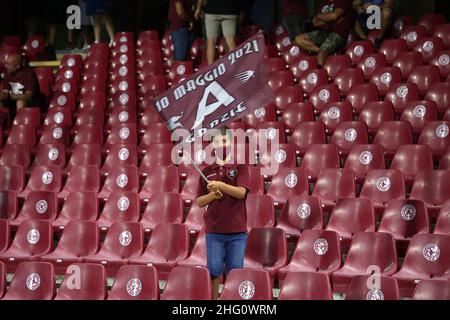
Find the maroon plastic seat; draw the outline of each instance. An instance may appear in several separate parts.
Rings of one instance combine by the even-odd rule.
[[[307,272],[322,273],[329,276],[341,267],[341,258],[340,241],[337,233],[332,231],[316,230],[305,230],[300,236],[298,243],[291,261],[288,265],[280,269],[278,273],[278,277],[281,284],[288,278],[290,273],[297,272]]]
[[[450,144],[450,139],[449,130],[450,122],[446,121],[435,121],[433,122],[428,122],[422,132],[419,139],[418,144],[428,145],[431,149],[434,157],[439,159],[443,153]]]
[[[139,192],[139,182],[138,169],[133,166],[125,166],[123,167],[117,167],[110,171],[101,191],[98,195],[99,198],[108,198],[113,191],[135,192]]]
[[[444,50],[444,46],[443,42],[441,38],[431,37],[427,37],[429,38],[423,38],[419,40],[414,48],[414,51],[419,52],[422,56],[425,63],[426,65],[430,62],[434,55],[443,50]]]
[[[0,219],[0,229],[1,233],[0,242],[0,252],[6,251],[9,246],[10,242],[10,230],[9,221],[5,219]],[[0,284],[0,296],[2,291],[1,289],[2,287]]]
[[[167,90],[167,85],[165,76],[161,75],[150,75],[143,78],[142,83],[138,90],[138,96],[141,101],[149,97],[156,97],[163,93]]]
[[[449,64],[450,58],[450,50],[445,50],[447,51],[442,51],[435,54],[432,59],[431,59],[429,64],[438,67],[440,72],[441,78],[444,81],[450,74],[450,62]]]
[[[303,77],[304,75],[310,71],[318,68],[317,61],[318,60],[313,57],[309,56],[300,56],[295,59],[291,65],[290,70],[293,75],[295,80],[297,81]]]
[[[199,266],[204,267],[206,268],[207,264],[206,251],[206,241],[205,232],[203,228],[198,235],[195,242],[194,246],[192,249],[191,253],[187,259],[178,263],[178,265],[183,266],[190,266],[195,267]]]
[[[16,217],[18,208],[18,204],[17,193],[14,191],[0,191],[0,219],[11,220],[12,220]]]
[[[382,123],[374,139],[373,143],[382,145],[383,147],[387,158],[392,159],[399,147],[403,145],[413,144],[413,140],[412,131],[411,125],[407,122],[401,121],[389,121]]]
[[[424,26],[418,25],[414,25],[412,26],[406,26],[400,35],[400,38],[405,40],[407,44],[409,50],[415,49],[414,48],[420,40],[427,37],[427,31]]]
[[[213,298],[212,285],[210,275],[207,269],[202,267],[197,267],[177,266],[172,271],[168,278],[166,286],[163,293],[162,292],[161,300],[212,300]]]
[[[127,263],[133,258],[141,255],[144,248],[144,232],[140,223],[132,222],[119,222],[113,224],[109,229],[104,242],[99,251],[95,254],[85,257],[84,262],[89,263],[95,263],[102,264],[106,268],[108,276],[115,275],[119,268]]]
[[[148,174],[143,187],[140,193],[140,199],[145,201],[151,198],[155,193],[162,192],[166,192],[179,193],[180,189],[180,178],[178,170],[175,166],[160,166],[152,169]]]
[[[103,150],[108,151],[112,149],[113,145],[120,144],[130,144],[137,145],[137,129],[135,124],[120,124],[114,126],[111,131],[106,140]]]
[[[162,223],[157,225],[152,233],[148,246],[144,253],[140,256],[132,259],[130,262],[133,264],[142,264],[154,266],[158,271],[158,276],[160,280],[166,280],[173,268],[180,262],[186,259],[189,254],[189,233],[187,227],[182,224],[176,224]]]
[[[249,139],[256,139],[261,144],[265,142],[268,144],[275,143],[280,143],[278,144],[286,143],[286,139],[285,130],[283,123],[276,121],[271,122],[267,122],[259,123],[253,131],[251,128],[253,136]]]
[[[393,63],[393,66],[400,68],[402,76],[402,80],[407,80],[411,73],[416,67],[423,66],[424,62],[422,56],[419,52],[413,51],[409,52],[405,52],[401,53]]]
[[[263,63],[267,73],[269,73],[277,71],[282,71],[286,70],[286,65],[284,60],[280,57],[277,57],[273,58],[268,58],[264,59]]]
[[[450,170],[450,147],[448,147],[443,153],[439,163],[439,169],[442,170]]]
[[[251,230],[253,228],[257,228],[274,227],[275,223],[275,213],[272,199],[270,196],[258,194],[249,194],[246,199],[247,215],[247,222],[248,230]]]
[[[413,131],[414,135],[420,135],[423,129],[428,122],[437,121],[438,117],[437,105],[434,101],[426,100],[421,101],[410,101],[405,105],[405,109],[402,114],[400,120],[403,121],[407,121],[411,124]]]
[[[105,204],[102,212],[98,220],[98,225],[102,231],[106,231],[113,223],[118,222],[138,222],[140,219],[140,206],[139,197],[136,192],[126,192],[116,191],[111,193]]]
[[[13,144],[26,145],[30,147],[31,148],[35,146],[36,142],[36,129],[31,126],[25,125],[15,125],[17,126],[13,126],[7,139],[6,144]]]
[[[0,299],[3,297],[6,291],[7,284],[6,277],[6,268],[4,263],[2,262],[0,262]]]
[[[312,92],[310,96],[310,102],[313,104],[315,112],[318,113],[322,112],[325,105],[329,102],[336,102],[340,101],[340,96],[341,94],[339,88],[336,84],[332,84],[328,85],[324,85],[316,86]]]
[[[334,80],[334,82],[339,88],[343,96],[346,96],[352,87],[357,85],[364,84],[364,74],[361,69],[357,68],[347,68],[339,71]]]
[[[296,167],[297,165],[296,153],[295,148],[293,144],[281,144],[274,148],[262,148],[268,150],[260,150],[259,155],[259,165],[263,168],[270,168],[273,164],[277,164],[281,167]],[[273,174],[277,174],[274,171]]]
[[[57,247],[53,252],[42,257],[41,260],[46,262],[50,262],[55,266],[56,274],[61,275],[65,273],[67,267],[74,263],[83,263],[84,257],[96,254],[98,250],[100,241],[100,235],[97,223],[93,221],[69,221],[66,226]]]
[[[68,107],[66,108],[73,111],[76,107],[75,94],[68,94],[60,91],[58,92],[54,92],[52,97],[49,103],[49,109],[51,109],[57,107]]]
[[[160,192],[155,192],[149,199],[149,201],[141,220],[145,232],[149,232],[152,230],[154,230],[157,225],[163,223],[182,223],[184,215],[183,212],[183,202],[180,194],[167,192],[166,193]]]
[[[120,268],[116,276],[114,284],[108,296],[108,300],[159,300],[159,292],[158,273],[154,266],[147,266],[127,265]]]
[[[37,152],[35,156],[33,165],[38,166],[47,165],[58,166],[64,169],[66,162],[66,149],[64,145],[60,144],[45,144],[37,146]]]
[[[327,274],[314,272],[291,272],[286,275],[285,280],[280,292],[279,300],[333,300],[333,293],[331,287],[330,280]]]
[[[14,272],[17,266],[24,261],[39,261],[42,256],[50,253],[53,248],[53,233],[50,221],[40,220],[26,220],[20,224],[10,247],[5,251],[0,253],[0,261],[7,263],[7,272]]]
[[[106,176],[114,167],[127,166],[138,166],[138,153],[136,144],[128,143],[126,144],[118,144],[112,145],[107,155],[104,163],[101,169],[101,174]]]
[[[358,85],[350,89],[346,97],[346,101],[350,102],[353,108],[354,114],[359,114],[363,108],[366,103],[370,101],[379,101],[379,98],[377,86],[373,84],[361,84],[363,85]]]
[[[102,162],[101,147],[99,144],[80,144],[72,147],[72,154],[70,159],[65,170],[66,172],[70,172],[71,169],[75,167],[82,167],[93,166],[100,167]]]
[[[58,193],[61,189],[62,185],[62,172],[60,167],[56,166],[36,166],[33,170],[29,179],[26,187],[23,192],[19,193],[19,197],[27,197],[31,191],[50,191]]]
[[[293,65],[298,59],[298,58],[306,55],[304,51],[296,44],[292,42],[284,51],[283,57],[285,65],[289,66]]]
[[[375,84],[378,90],[380,95],[384,97],[388,93],[392,86],[396,84],[401,83],[401,70],[397,67],[378,67],[374,72],[370,80],[370,83]]]
[[[398,170],[402,172],[405,179],[406,184],[410,186],[413,184],[415,178],[420,171],[424,170],[433,169],[434,164],[431,150],[428,146],[424,145],[401,145],[398,149],[394,157],[391,165],[391,169]]]
[[[22,125],[25,126],[29,126],[36,130],[40,127],[40,109],[36,107],[28,107],[22,109],[18,111],[14,120],[13,123],[14,126]]]
[[[139,147],[140,150],[145,150],[149,145],[157,143],[167,143],[171,142],[171,135],[165,123],[151,123],[146,126],[144,135],[141,140]]]
[[[349,56],[354,66],[355,65],[356,65],[362,61],[367,55],[373,53],[374,49],[373,43],[369,41],[353,41],[347,48],[346,54]]]
[[[450,23],[443,23],[435,26],[434,32],[433,35],[435,37],[441,38],[443,42],[445,48],[450,49]]]
[[[79,125],[78,131],[74,138],[73,143],[73,145],[86,144],[96,144],[103,145],[103,127],[97,124],[85,124],[80,126]]]
[[[31,191],[26,198],[22,207],[18,215],[15,219],[10,221],[11,226],[17,227],[23,222],[29,220],[43,220],[54,221],[58,213],[58,206],[56,193],[49,191]]]
[[[104,112],[102,109],[94,107],[86,107],[79,110],[76,116],[74,129],[77,133],[81,129],[85,128],[89,128],[89,130],[94,130],[92,126],[87,125],[99,125],[103,126],[105,119]],[[97,143],[102,144],[103,141],[100,141]]]
[[[352,107],[350,103],[346,101],[340,102],[329,102],[325,104],[322,111],[320,115],[320,121],[324,123],[326,127],[327,133],[333,134],[338,125],[343,122],[349,121],[353,121],[353,114]]]
[[[111,112],[108,118],[106,123],[106,127],[108,130],[114,128],[119,125],[122,124],[136,124],[137,122],[137,111],[135,108],[123,107],[117,107],[119,108],[114,108]],[[133,130],[134,130],[135,126],[132,126]]]
[[[254,228],[249,232],[244,262],[244,268],[264,270],[269,271],[272,282],[279,269],[286,265],[288,260],[287,253],[287,244],[285,234],[283,230],[275,228]]]
[[[221,295],[219,300],[272,300],[273,296],[272,295],[273,286],[270,280],[270,276],[268,272],[263,270],[234,269],[228,275]]]
[[[304,158],[302,159],[301,168],[305,170],[309,180],[314,181],[318,178],[322,170],[327,169],[336,169],[340,168],[340,159],[338,147],[334,145],[329,144],[329,145],[324,144],[322,145],[314,145],[310,146],[305,154]]]
[[[388,101],[368,101],[363,107],[360,114],[359,120],[365,123],[367,127],[369,134],[373,135],[377,133],[379,129],[382,124],[388,121],[394,121],[395,117],[394,106],[392,102]]]
[[[10,144],[6,144],[3,148],[2,155],[0,159],[0,165],[5,166],[21,166],[25,171],[30,165],[31,161],[30,148],[26,145]]]
[[[396,114],[401,114],[404,110],[408,102],[415,101],[419,100],[419,93],[420,87],[419,89],[416,83],[408,83],[406,84],[402,83],[400,84],[396,84],[392,86],[390,90],[386,93],[385,101],[388,101],[392,103]]]
[[[41,137],[38,144],[61,144],[68,147],[70,143],[70,128],[66,126],[58,125],[46,125],[41,128]]]
[[[251,113],[245,116],[243,120],[247,128],[255,128],[259,123],[266,122],[272,122],[277,120],[276,115],[276,108],[275,104],[270,104],[264,107],[260,108],[259,108],[253,113]]]
[[[199,234],[201,230],[205,228],[204,215],[206,212],[206,208],[201,208],[197,207],[194,203],[194,205],[192,205],[186,217],[185,223],[184,223],[187,227],[190,233],[190,234],[197,235]]]
[[[373,53],[365,56],[364,59],[356,66],[363,72],[365,80],[369,80],[372,76],[375,70],[380,67],[384,67],[388,66],[386,58],[382,53]]]
[[[67,197],[70,193],[75,192],[99,192],[100,186],[100,177],[99,168],[96,166],[77,166],[72,168],[68,174],[65,185],[63,189],[58,195],[59,198],[63,198]]]
[[[434,83],[438,83],[440,80],[440,72],[438,67],[431,65],[424,66],[419,66],[414,68],[408,78],[408,83],[412,83],[416,84],[419,90],[419,92],[423,97],[429,89]],[[418,97],[416,98],[411,97],[411,100],[418,100]]]
[[[307,122],[302,122],[296,125],[291,139],[291,143],[293,143],[297,153],[298,154],[304,156],[309,147],[313,145],[326,144],[326,131],[325,126],[322,122],[314,121],[309,121]]]
[[[423,170],[417,175],[412,188],[410,199],[417,199],[422,200],[425,202],[431,216],[436,217],[439,211],[447,200],[450,199],[450,171],[446,170],[434,170],[431,169],[427,170]]]
[[[392,276],[397,270],[397,253],[394,240],[391,234],[376,232],[361,232],[356,234],[352,242],[347,258],[343,267],[334,273],[332,278],[333,286],[333,291],[342,293],[347,291],[352,279],[356,276],[365,275],[369,275],[374,272],[378,272],[383,276]],[[378,270],[375,270],[374,266],[378,266]],[[371,253],[369,256],[367,252]]]
[[[402,53],[408,51],[407,42],[403,39],[386,39],[388,40],[384,40],[380,48],[379,52],[385,55],[387,60],[389,64],[392,64],[397,57]]]
[[[72,192],[67,195],[60,213],[57,219],[52,222],[54,228],[57,229],[63,230],[68,223],[72,221],[96,221],[98,216],[98,207],[97,192]]]
[[[264,194],[265,190],[265,188],[263,176],[260,168],[256,167],[246,166],[241,169],[241,175],[240,179],[246,183],[250,190],[249,194]]]
[[[436,26],[440,25],[445,23],[445,18],[443,14],[435,13],[430,13],[428,14],[422,15],[419,21],[418,25],[424,26],[427,31],[430,36],[434,33]]]
[[[31,300],[35,301],[40,300],[53,300],[56,293],[55,272],[52,264],[43,262],[23,262],[18,266],[8,290],[2,300]]]
[[[54,300],[81,300],[88,301],[105,300],[107,295],[106,274],[104,266],[97,264],[89,264],[85,263],[83,264],[77,263],[69,266],[65,275],[62,283]],[[79,276],[77,283],[80,287],[74,287],[72,278],[74,274]]]
[[[384,154],[382,146],[375,144],[370,145],[357,145],[353,147],[348,156],[345,164],[344,168],[350,169],[354,172],[357,183],[362,183],[370,170],[375,169],[385,169],[386,167]]]
[[[396,199],[405,199],[406,195],[405,190],[405,185],[403,176],[401,172],[397,170],[386,170],[376,169],[370,171],[367,175],[360,196],[372,200],[374,207],[378,213],[386,207],[389,201]]]
[[[302,88],[304,93],[308,96],[312,93],[316,86],[325,85],[329,84],[328,83],[328,76],[326,70],[322,69],[312,69],[307,72],[300,77],[299,80],[300,87]]]
[[[172,149],[174,148],[173,144],[169,143],[165,143],[161,144],[153,144],[149,146],[146,150],[145,155],[140,165],[139,170],[140,175],[146,176],[149,171],[155,167],[160,166],[168,166],[172,164]]]
[[[369,142],[368,133],[367,127],[365,123],[361,121],[350,121],[348,122],[341,122],[337,127],[331,139],[331,144],[338,146],[340,154],[346,157],[355,145],[366,144]]]
[[[417,285],[412,297],[413,300],[450,300],[450,282],[443,280],[421,280]]]
[[[346,293],[345,300],[400,300],[400,295],[398,285],[396,280],[389,277],[384,276],[380,276],[378,282],[379,288],[376,283],[371,289],[368,285],[374,276],[366,275],[362,276],[357,276],[353,278],[348,289]]]
[[[194,73],[192,61],[178,61],[174,62],[169,70],[168,77],[167,75],[169,84],[171,84],[175,85],[182,81]]]
[[[406,245],[415,234],[429,234],[429,221],[427,209],[424,202],[420,200],[391,200],[388,204],[384,212],[378,232],[383,232],[392,234],[395,240],[402,245]]]
[[[355,179],[353,171],[346,169],[324,169],[319,176],[313,191],[312,195],[317,197],[321,200],[322,206],[326,211],[332,209],[341,198],[352,198],[356,196]]]
[[[422,280],[438,279],[447,276],[450,265],[448,241],[450,240],[450,236],[434,234],[420,234],[413,237],[408,248],[404,262],[400,271],[392,276],[398,281],[402,297],[411,297],[415,288],[417,283]]]
[[[446,82],[440,82],[432,84],[429,88],[425,96],[425,100],[430,100],[436,102],[439,114],[444,114],[450,107],[450,82]]]
[[[276,175],[272,177],[271,183],[269,188],[267,192],[267,195],[271,196],[275,206],[278,207],[283,205],[287,200],[290,196],[297,195],[307,195],[309,192],[309,185],[306,170],[299,168],[291,168],[281,167],[278,171]]]
[[[24,172],[21,166],[12,165],[6,166],[2,165],[0,168],[0,190],[7,190],[19,192],[23,191],[24,185]]]
[[[289,71],[274,71],[276,72],[271,72],[268,77],[268,83],[270,87],[271,87],[273,91],[278,91],[276,90],[282,87],[293,85],[293,76],[291,72]]]
[[[283,114],[282,119],[287,134],[293,134],[294,131],[297,125],[303,122],[308,122],[314,120],[314,106],[309,102],[301,103],[303,102],[293,103],[289,104]]]
[[[342,69],[344,69],[351,68],[352,64],[350,57],[347,55],[330,55],[326,60],[323,67],[327,72],[328,75],[331,80],[334,80]]]

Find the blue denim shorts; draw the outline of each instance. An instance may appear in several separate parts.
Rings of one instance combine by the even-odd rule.
[[[206,236],[207,258],[207,267],[210,272],[212,277],[215,278],[222,276],[224,272],[224,265],[227,274],[234,269],[239,269],[243,268],[245,251],[247,242],[247,233],[229,234],[211,234],[207,233]]]

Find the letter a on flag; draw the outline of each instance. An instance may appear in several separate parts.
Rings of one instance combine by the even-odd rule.
[[[172,86],[170,90],[158,97],[153,101],[157,110],[167,122],[167,127],[172,131],[178,129],[185,129],[191,132],[192,142],[210,130],[240,119],[246,115],[266,106],[274,101],[274,94],[268,84],[268,76],[263,63],[265,52],[265,41],[263,33],[259,32],[232,51],[211,65],[202,69],[195,74]]]

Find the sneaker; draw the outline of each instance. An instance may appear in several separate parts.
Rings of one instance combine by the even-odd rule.
[[[86,51],[90,49],[90,45],[86,44],[80,49]]]

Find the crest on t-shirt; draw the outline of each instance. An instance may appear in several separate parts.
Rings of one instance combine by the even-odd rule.
[[[14,95],[19,95],[24,94],[23,89],[25,88],[23,84],[14,82],[10,82],[9,85],[10,83],[11,90]]]
[[[229,173],[228,174],[229,178],[235,178],[237,175],[237,170],[231,170],[227,172]]]

